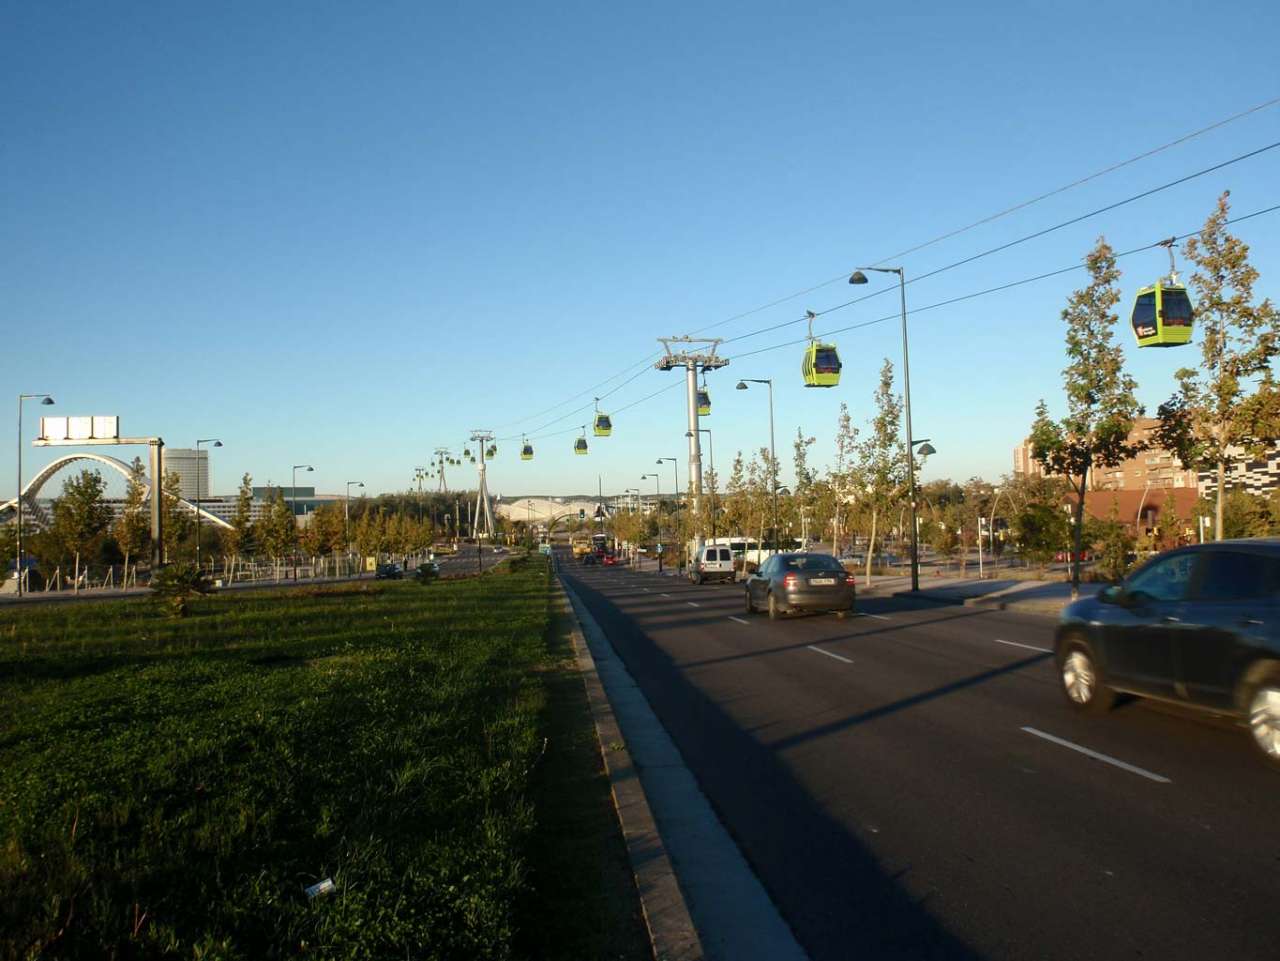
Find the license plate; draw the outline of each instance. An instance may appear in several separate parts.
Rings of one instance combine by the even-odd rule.
[[[812,578],[809,583],[818,586],[826,586],[833,585],[836,583],[834,578]]]

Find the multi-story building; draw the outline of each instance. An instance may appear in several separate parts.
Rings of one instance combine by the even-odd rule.
[[[1196,490],[1198,479],[1195,471],[1185,468],[1177,456],[1167,449],[1151,446],[1114,467],[1095,468],[1090,474],[1090,489],[1100,491],[1140,491],[1158,489],[1185,489]],[[1030,441],[1014,448],[1014,475],[1044,476],[1043,467],[1031,457]],[[1155,444],[1155,430],[1159,425],[1158,418],[1139,418],[1128,437],[1129,444]]]
[[[1280,449],[1273,448],[1267,451],[1262,460],[1238,460],[1227,467],[1226,480],[1227,490],[1242,490],[1252,494],[1267,496],[1280,488]],[[1200,492],[1207,497],[1215,496],[1217,488],[1217,470],[1200,471],[1198,476]],[[1244,457],[1244,450],[1229,447],[1229,454],[1234,458]]]
[[[203,497],[211,492],[208,456],[208,450],[181,449],[165,447],[163,453],[163,468],[166,474],[173,473],[178,474],[180,485],[180,493],[183,498],[194,501],[198,494]]]

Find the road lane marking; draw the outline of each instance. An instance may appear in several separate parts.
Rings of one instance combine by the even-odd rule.
[[[666,593],[660,593],[660,596],[667,598],[671,598],[671,595]]]
[[[890,617],[882,615],[873,614],[865,612],[854,612],[854,616],[861,617],[869,617],[886,621],[891,619]]]
[[[853,664],[852,660],[812,645],[807,645],[808,649],[827,656],[847,664]]]
[[[1087,756],[1159,783],[1172,783],[1170,779],[1122,761],[1028,726],[1023,726],[1021,730],[1056,744],[1078,752]]]
[[[749,625],[750,622],[741,618],[734,616],[729,616],[728,620],[729,619],[743,625]]]
[[[693,607],[700,607],[701,605],[695,602],[690,601],[686,601],[686,604]]]
[[[1030,645],[1023,643],[1010,641],[999,639],[993,639],[994,642],[1043,653],[1053,653],[1051,649]]]

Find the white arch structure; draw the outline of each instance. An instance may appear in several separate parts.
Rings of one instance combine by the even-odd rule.
[[[111,456],[89,452],[79,452],[58,457],[42,469],[31,480],[21,494],[25,510],[29,510],[43,521],[47,522],[44,512],[36,502],[36,498],[46,483],[65,466],[81,460],[93,461],[113,469],[127,480],[133,476],[129,464]],[[209,522],[218,528],[231,529],[232,525],[201,507],[197,513],[201,519]],[[0,505],[0,514],[16,513],[17,501],[16,497]],[[177,502],[194,515],[197,511],[196,506],[180,496]],[[144,478],[148,499],[152,493],[150,480]]]
[[[550,530],[561,521],[567,519],[577,520],[578,510],[584,510],[587,520],[594,520],[598,502],[580,499],[565,501],[536,497],[527,497],[511,501],[499,502],[496,506],[496,513],[510,521],[530,521],[544,525]]]

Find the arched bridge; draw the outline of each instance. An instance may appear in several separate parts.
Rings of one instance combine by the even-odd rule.
[[[585,511],[585,518],[589,521],[594,520],[598,502],[592,500],[578,499],[561,501],[548,498],[529,497],[508,501],[503,501],[496,504],[496,512],[509,521],[523,521],[544,525],[549,531],[562,520],[577,520],[580,510]]]
[[[26,486],[21,495],[25,513],[29,512],[43,523],[47,523],[48,519],[36,500],[45,484],[65,466],[83,460],[93,461],[115,470],[127,480],[133,476],[129,465],[119,459],[106,455],[90,452],[78,452],[59,457],[39,471]],[[198,512],[201,519],[223,529],[230,529],[232,525],[202,508]],[[16,513],[17,503],[16,498],[0,504],[0,519],[7,520]],[[177,498],[179,504],[193,514],[198,513],[195,505],[182,498]],[[144,478],[147,499],[151,496],[150,479]]]

